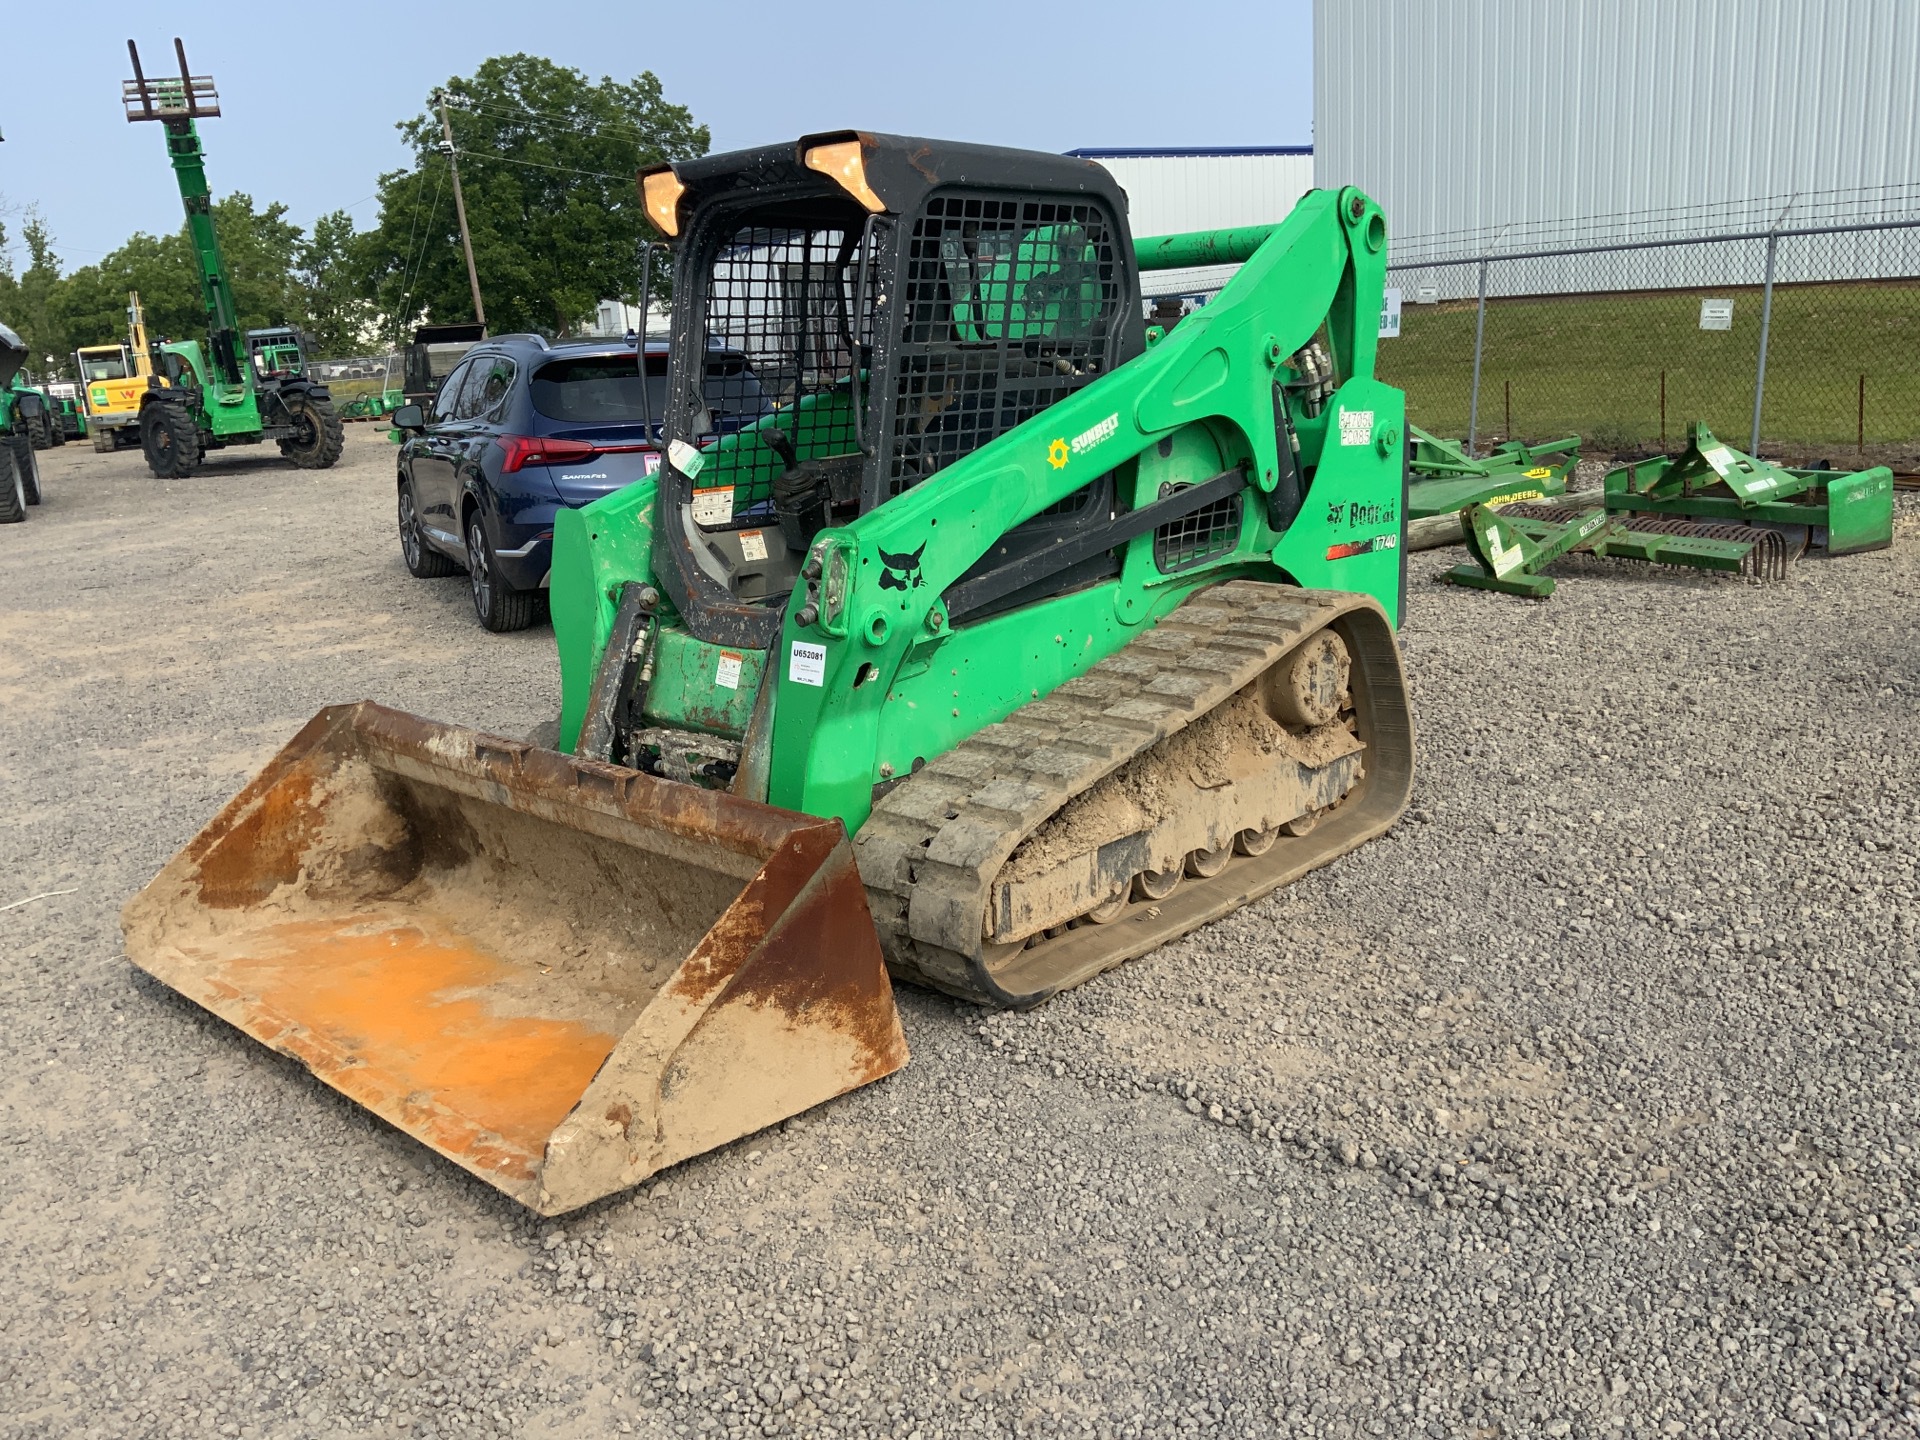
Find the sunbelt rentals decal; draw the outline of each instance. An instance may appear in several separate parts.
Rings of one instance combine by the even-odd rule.
[[[1119,427],[1118,416],[1116,411],[1070,440],[1065,437],[1055,438],[1048,447],[1048,463],[1056,470],[1064,468],[1072,457],[1083,455],[1115,435]]]

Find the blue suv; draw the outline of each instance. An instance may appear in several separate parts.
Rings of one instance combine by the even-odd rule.
[[[667,342],[629,339],[551,343],[537,335],[510,335],[479,342],[441,385],[430,406],[404,405],[390,417],[403,436],[398,458],[398,530],[403,557],[410,573],[424,579],[467,571],[474,607],[482,626],[498,633],[526,628],[545,614],[554,517],[560,507],[580,507],[653,474],[658,467],[660,423],[667,392]],[[739,352],[716,346],[709,350],[707,391],[718,426],[737,429],[773,408]]]

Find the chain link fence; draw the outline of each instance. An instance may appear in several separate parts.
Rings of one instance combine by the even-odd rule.
[[[1592,451],[1626,454],[1671,449],[1696,419],[1737,447],[1789,458],[1861,458],[1911,470],[1920,448],[1920,220],[1900,219],[1546,249],[1395,260],[1387,283],[1402,293],[1401,335],[1380,343],[1379,374],[1407,393],[1411,421],[1437,434],[1466,437],[1477,449],[1506,438],[1540,441],[1578,434]]]

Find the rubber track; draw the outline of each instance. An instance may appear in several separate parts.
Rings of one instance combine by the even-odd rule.
[[[1411,782],[1412,736],[1396,646],[1383,613],[1367,596],[1237,580],[1197,593],[1155,626],[1088,671],[940,756],[884,796],[856,837],[855,852],[888,962],[901,977],[986,1005],[1027,1006],[1197,926],[1378,834],[1404,809]],[[1341,617],[1350,617],[1355,686],[1380,733],[1368,741],[1367,776],[1346,803],[1308,837],[1283,840],[1264,860],[1237,859],[1215,880],[1190,881],[1160,906],[1133,905],[1128,919],[1104,926],[1083,926],[1022,952],[1017,962],[989,973],[982,927],[992,883],[1021,840],[1096,781],[1223,702],[1314,633]]]

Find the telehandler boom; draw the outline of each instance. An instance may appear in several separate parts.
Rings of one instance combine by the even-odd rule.
[[[1312,191],[1281,224],[1131,242],[1123,192],[1098,164],[1062,157],[852,131],[664,166],[641,177],[646,210],[673,245],[676,296],[659,474],[556,521],[552,603],[563,677],[562,755],[363,705],[326,711],[127,907],[128,950],[136,962],[535,1209],[560,1213],[896,1068],[907,1059],[885,971],[984,1003],[1024,1007],[1224,914],[1385,831],[1406,806],[1414,741],[1393,628],[1403,592],[1405,449],[1402,395],[1372,377],[1386,256],[1385,217],[1357,190]],[[1142,321],[1141,270],[1239,262],[1219,298],[1161,337]]]
[[[160,479],[190,476],[209,450],[274,440],[284,458],[300,469],[329,469],[343,453],[344,432],[327,387],[307,378],[299,339],[286,329],[241,332],[230,273],[219,243],[197,120],[220,116],[219,97],[211,77],[190,75],[181,40],[174,40],[178,77],[148,78],[133,40],[127,42],[135,78],[122,84],[123,106],[129,123],[161,123],[186,217],[186,228],[208,321],[206,346],[195,340],[162,342],[157,357],[169,383],[150,387],[140,396],[137,429],[149,470]],[[299,362],[292,366],[270,359],[291,346]]]

